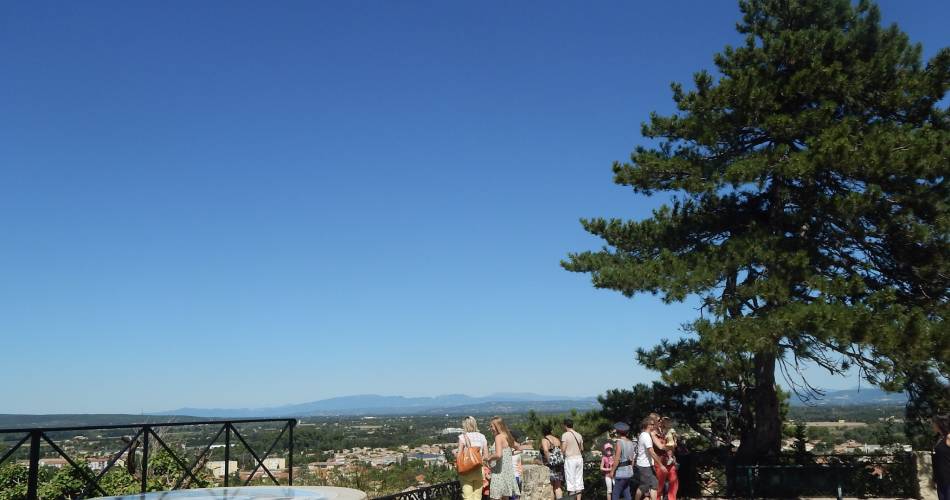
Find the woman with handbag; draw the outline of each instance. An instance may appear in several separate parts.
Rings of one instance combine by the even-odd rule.
[[[462,427],[465,432],[459,435],[456,453],[456,466],[459,473],[459,480],[462,486],[463,500],[482,500],[482,487],[484,478],[482,470],[483,461],[482,457],[488,456],[488,446],[486,436],[478,431],[477,423],[474,417],[468,416],[462,422]]]

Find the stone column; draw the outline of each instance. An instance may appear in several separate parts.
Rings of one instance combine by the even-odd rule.
[[[554,493],[550,483],[550,469],[544,465],[530,464],[523,465],[522,484],[522,500],[550,500],[554,499]]]
[[[933,480],[932,456],[930,451],[914,451],[916,465],[917,477],[920,493],[921,500],[937,500],[938,498],[936,489]]]

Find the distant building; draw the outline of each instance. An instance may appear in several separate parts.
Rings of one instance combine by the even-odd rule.
[[[249,478],[253,480],[265,479],[269,479],[271,477],[262,469],[258,469],[251,478],[250,471],[241,471],[239,476],[242,481],[247,481]],[[287,471],[279,471],[273,472],[272,470],[271,474],[279,481],[288,479],[289,475]]]
[[[282,470],[286,468],[286,458],[277,458],[273,457],[271,458],[266,458],[263,460],[263,464],[268,470],[272,471],[278,470]]]
[[[370,465],[374,467],[385,467],[399,463],[401,456],[393,455],[386,455],[382,456],[369,458]]]
[[[103,470],[107,467],[111,457],[87,457],[85,460],[90,469],[97,472]]]
[[[408,456],[407,458],[410,460],[420,460],[424,462],[426,466],[439,465],[444,465],[447,463],[445,455],[441,454],[429,453],[416,453]]]
[[[222,461],[210,461],[206,463],[205,467],[211,471],[213,476],[219,479],[224,477],[225,471],[225,461],[221,460]],[[229,460],[228,465],[229,473],[233,474],[233,473],[238,471],[238,462],[235,460]]]
[[[56,469],[62,468],[69,464],[66,460],[62,458],[41,458],[38,462],[40,467],[44,466],[58,468]]]
[[[464,429],[460,428],[446,428],[441,431],[441,434],[445,435],[450,434],[460,434],[464,432]]]

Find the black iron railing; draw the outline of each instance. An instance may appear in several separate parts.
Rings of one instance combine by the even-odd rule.
[[[882,497],[915,498],[919,496],[915,458],[907,452],[887,455],[836,455],[814,456],[813,463],[768,465],[735,466],[734,495],[750,498],[773,497],[790,494],[801,497],[809,496],[860,497],[865,498]]]
[[[376,498],[373,500],[458,500],[462,498],[461,486],[458,481],[451,481],[395,494]]]
[[[679,494],[684,497],[758,498],[769,497],[809,497],[914,498],[918,496],[916,463],[911,453],[898,453],[875,455],[847,454],[831,455],[809,455],[796,464],[794,455],[782,455],[777,463],[766,465],[738,465],[731,454],[713,451],[678,456]]]
[[[23,435],[0,458],[0,466],[21,448],[29,442],[27,498],[33,500],[38,498],[40,467],[40,447],[45,442],[80,475],[86,485],[76,498],[84,498],[91,494],[107,496],[111,495],[99,484],[103,477],[125,455],[128,460],[137,460],[136,448],[141,444],[140,469],[140,490],[143,494],[148,489],[149,469],[149,458],[154,444],[167,453],[183,473],[170,489],[179,489],[189,479],[199,483],[196,473],[215,443],[224,433],[224,486],[228,486],[231,474],[230,467],[231,441],[232,434],[239,441],[253,458],[256,465],[243,484],[248,485],[261,469],[274,484],[279,485],[279,481],[263,462],[287,433],[289,452],[287,466],[288,475],[287,480],[288,485],[293,485],[293,462],[294,444],[293,433],[297,419],[243,419],[239,420],[223,420],[117,425],[0,429],[0,437],[10,435]],[[83,467],[61,447],[51,435],[66,432],[127,430],[134,433],[123,440],[124,444],[121,450],[111,456],[106,465],[94,475],[87,467]],[[186,426],[220,426],[212,439],[188,465],[155,430],[157,429]],[[275,439],[263,455],[258,455],[235,425],[253,423],[280,423],[284,423]]]
[[[792,455],[782,455],[780,463],[769,465],[737,465],[729,454],[710,452],[701,452],[678,457],[679,496],[687,498],[771,498],[804,497],[919,498],[917,479],[916,461],[911,453],[896,453],[873,455],[860,454],[814,455],[809,454],[804,463],[791,463]],[[585,486],[585,497],[596,498],[607,493],[599,460],[584,462]]]

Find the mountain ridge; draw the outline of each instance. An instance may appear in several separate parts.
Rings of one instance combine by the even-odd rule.
[[[824,396],[819,400],[803,402],[793,395],[788,402],[794,406],[848,406],[871,405],[904,405],[907,401],[907,395],[902,392],[887,392],[875,387],[826,391]]]
[[[423,413],[455,413],[461,410],[474,411],[480,407],[507,408],[511,411],[520,411],[539,406],[546,410],[578,408],[587,410],[599,407],[595,397],[575,397],[542,395],[531,393],[496,393],[485,396],[477,397],[460,394],[450,394],[426,397],[389,396],[374,394],[365,394],[342,396],[301,403],[259,408],[205,408],[187,407],[154,413],[150,415],[185,415],[203,417],[233,417],[252,418],[296,416],[369,415]]]
[[[410,397],[397,395],[361,394],[334,397],[302,403],[256,408],[205,408],[187,407],[150,414],[157,416],[184,415],[211,418],[241,418],[378,415],[483,413],[492,411],[501,412],[514,412],[531,410],[546,411],[561,411],[573,408],[581,410],[599,409],[600,405],[595,397],[574,397],[543,395],[532,393],[504,392],[477,397],[460,394]],[[792,396],[789,404],[800,406],[904,405],[908,397],[902,393],[889,393],[874,387],[827,391],[822,399],[805,403]]]

